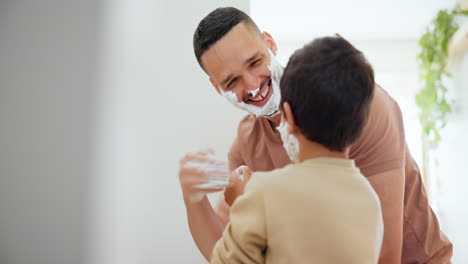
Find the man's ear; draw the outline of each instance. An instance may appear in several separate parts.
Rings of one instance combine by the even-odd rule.
[[[221,94],[221,91],[217,83],[210,77],[209,79],[213,87],[214,87],[218,94]]]
[[[271,35],[267,32],[263,32],[262,35],[265,42],[268,48],[276,55],[277,55],[277,47],[276,43]]]
[[[299,132],[299,129],[296,124],[295,121],[292,110],[289,104],[290,103],[285,102],[283,105],[283,112],[286,123],[287,121],[288,127],[288,133],[293,134],[295,134]]]

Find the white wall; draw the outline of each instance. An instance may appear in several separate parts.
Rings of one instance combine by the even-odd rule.
[[[213,146],[223,158],[235,133],[237,121],[244,115],[217,96],[194,58],[192,44],[193,31],[201,18],[217,6],[234,5],[248,11],[248,0],[228,1],[55,1],[0,1],[0,12],[0,263],[4,264],[159,263],[204,263],[189,233],[177,175],[179,158],[193,147]]]
[[[234,108],[216,94],[207,77],[198,65],[193,53],[192,40],[193,33],[199,21],[214,8],[225,5],[233,5],[248,11],[248,1],[125,1],[108,1],[102,50],[104,54],[99,105],[96,176],[94,192],[97,203],[93,210],[94,224],[91,261],[96,264],[161,263],[204,263],[203,258],[196,247],[189,232],[181,193],[177,176],[178,162],[184,153],[196,147],[213,146],[220,157],[224,157],[235,134],[238,121],[244,114]]]
[[[453,86],[450,87],[452,94],[456,100],[453,114],[452,114],[447,126],[443,131],[443,139],[437,154],[437,158],[440,166],[435,168],[435,173],[440,180],[439,193],[439,208],[442,219],[442,225],[444,229],[454,245],[454,254],[453,263],[468,263],[468,229],[467,225],[468,221],[468,197],[467,193],[468,187],[468,158],[466,153],[468,149],[468,138],[467,136],[468,126],[468,53],[451,68],[454,75]]]
[[[251,0],[251,10],[256,22],[265,30],[284,40],[308,40],[314,37],[338,33],[354,40],[411,40],[419,37],[422,31],[440,8],[452,8],[457,0],[391,0],[380,1],[370,0],[356,0],[352,1],[342,0],[325,1],[321,0],[291,0],[285,1]]]
[[[88,236],[89,190],[91,166],[92,136],[94,128],[94,104],[97,85],[97,55],[99,22],[98,17],[99,5],[94,1],[26,1],[0,1],[0,264],[81,264],[85,262],[85,244]]]

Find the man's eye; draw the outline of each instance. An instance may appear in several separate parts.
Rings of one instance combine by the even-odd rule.
[[[231,87],[237,80],[237,78],[235,78],[229,82],[227,86],[227,88],[231,88]]]
[[[257,60],[251,63],[251,67],[256,66],[258,64],[260,64],[258,63],[262,60],[260,59]]]

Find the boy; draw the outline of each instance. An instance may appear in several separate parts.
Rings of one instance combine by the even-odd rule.
[[[220,240],[215,244],[210,263],[377,263],[383,236],[383,224],[379,199],[367,180],[355,165],[353,160],[348,160],[348,147],[359,137],[367,120],[375,83],[373,71],[361,52],[340,36],[317,39],[294,53],[288,63],[280,83],[282,121],[278,129],[288,155],[294,164],[269,172],[257,172],[248,182],[244,194],[237,198],[231,208],[230,220]]]

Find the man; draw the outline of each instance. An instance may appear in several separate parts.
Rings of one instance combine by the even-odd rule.
[[[234,8],[219,8],[207,15],[199,24],[194,35],[194,51],[201,68],[208,74],[215,89],[235,105],[250,112],[239,124],[237,136],[228,155],[231,171],[245,164],[251,171],[270,171],[291,163],[282,144],[280,136],[276,129],[280,122],[280,116],[271,105],[278,100],[275,85],[278,75],[274,55],[277,50],[274,40],[267,32],[261,33],[253,21],[243,12]],[[452,252],[452,245],[442,233],[435,215],[429,206],[427,197],[418,168],[406,146],[401,112],[396,102],[380,87],[376,85],[368,121],[361,136],[350,148],[349,155],[367,178],[380,198],[384,221],[384,238],[379,263],[450,263]],[[181,160],[179,175],[186,205],[189,226],[195,241],[204,256],[209,260],[214,245],[221,235],[226,223],[222,216],[228,214],[226,208],[220,207],[217,215],[206,198],[191,204],[189,197],[196,191],[191,187],[200,183],[203,173],[186,167],[187,162],[203,159],[206,152],[189,154]],[[238,181],[236,186],[225,191],[226,200],[231,203],[242,191],[242,184]]]
[[[378,197],[372,187],[347,154],[348,147],[359,137],[366,122],[374,89],[374,73],[362,53],[341,37],[326,37],[317,39],[294,53],[288,63],[281,81],[281,104],[282,121],[278,129],[288,154],[295,163],[270,172],[256,172],[247,184],[245,192],[233,203],[231,210],[230,221],[213,251],[211,263],[339,263],[374,264],[378,261],[383,235],[382,215]]]

